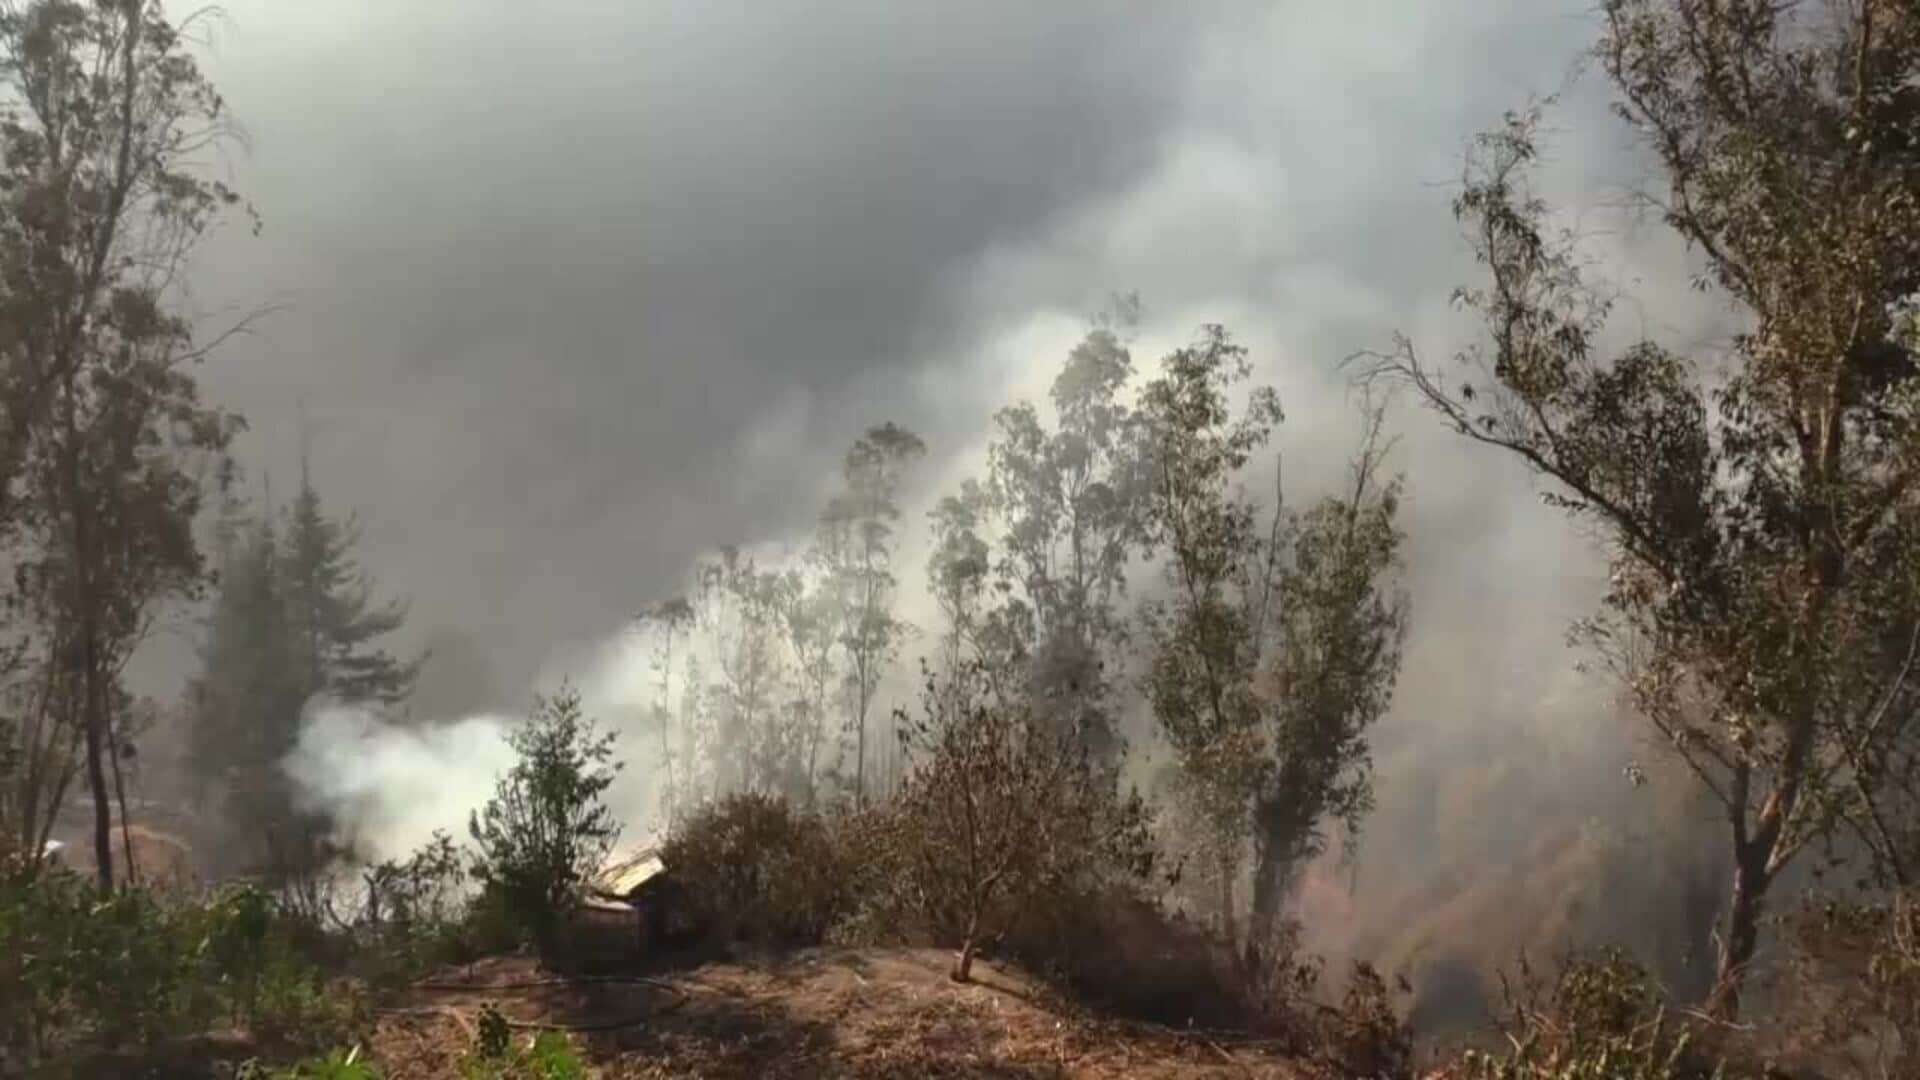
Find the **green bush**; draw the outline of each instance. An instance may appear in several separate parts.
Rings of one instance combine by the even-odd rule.
[[[1510,1047],[1505,1053],[1467,1052],[1461,1063],[1465,1076],[1477,1080],[1717,1080],[1741,1075],[1704,1044],[1700,1025],[1669,1010],[1663,990],[1645,969],[1615,948],[1571,957],[1552,984],[1545,987],[1524,968],[1519,986],[1508,991],[1509,1016],[1502,1028]]]
[[[232,887],[208,899],[188,900],[130,887],[103,897],[92,882],[60,867],[16,862],[0,869],[0,1071],[60,1058],[82,1047],[111,1051],[147,1049],[170,1037],[201,1032],[222,1018],[291,1045],[324,1045],[345,1036],[364,1020],[362,997],[342,986],[328,984],[301,941],[299,924],[283,915],[271,896],[249,886]]]
[[[508,1022],[492,1005],[481,1008],[474,1045],[461,1060],[459,1067],[463,1080],[580,1080],[586,1075],[584,1066],[565,1035],[552,1031],[542,1031],[524,1045],[516,1046]]]
[[[15,861],[0,871],[0,1026],[7,1060],[30,1061],[48,1056],[83,1038],[107,1048],[145,1045],[171,1033],[206,1025],[219,1008],[218,979],[206,945],[217,919],[202,907],[166,904],[149,892],[134,889],[102,897],[90,881],[60,867]]]
[[[476,953],[474,918],[480,912],[464,888],[468,879],[465,854],[445,832],[435,831],[431,840],[404,860],[388,860],[365,868],[360,877],[365,890],[357,936],[357,973],[376,986],[391,986],[410,981],[439,965],[473,958]],[[501,952],[518,944],[509,934],[494,932],[477,945]]]
[[[578,693],[565,687],[555,698],[541,700],[532,716],[508,737],[518,759],[509,771],[497,780],[495,795],[470,819],[469,830],[478,850],[472,867],[475,878],[495,891],[507,911],[541,950],[543,960],[551,961],[560,942],[560,932],[587,878],[600,867],[618,837],[619,826],[600,799],[620,768],[612,753],[615,735],[598,733],[595,724],[582,714]]]
[[[347,1050],[336,1049],[324,1055],[309,1058],[284,1069],[272,1071],[243,1069],[237,1080],[329,1080],[381,1080],[382,1074],[378,1067],[361,1057],[361,1048],[357,1045]]]

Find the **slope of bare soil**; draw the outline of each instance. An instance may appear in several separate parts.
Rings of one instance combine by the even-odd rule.
[[[647,978],[560,981],[542,977],[527,960],[498,959],[444,972],[383,1014],[372,1049],[394,1078],[450,1075],[483,1003],[492,1002],[526,1037],[543,1025],[565,1028],[603,1077],[1303,1077],[1312,1075],[1266,1044],[1237,1037],[1100,1021],[1058,1001],[1034,981],[1008,968],[980,962],[973,985],[957,985],[946,978],[951,956],[932,950],[814,949],[763,963],[719,962]]]

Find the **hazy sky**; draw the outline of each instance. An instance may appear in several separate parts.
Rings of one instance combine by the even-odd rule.
[[[1283,392],[1289,482],[1309,492],[1352,444],[1337,362],[1402,330],[1443,352],[1468,328],[1447,314],[1446,293],[1472,269],[1447,207],[1467,138],[1534,94],[1557,90],[1597,28],[1588,0],[1355,0],[1349,3],[750,4],[445,0],[229,0],[206,64],[249,136],[225,164],[266,222],[259,238],[234,227],[202,250],[194,300],[210,321],[276,304],[258,335],[228,346],[205,370],[210,395],[253,421],[242,448],[256,485],[292,488],[299,401],[311,418],[312,464],[325,497],[365,519],[367,564],[413,599],[415,636],[452,628],[469,637],[512,693],[672,589],[689,558],[712,544],[773,539],[806,527],[841,449],[866,424],[894,418],[928,437],[940,485],[957,479],[993,408],[1043,387],[1087,316],[1113,291],[1138,290],[1147,306],[1143,366],[1208,320],[1228,323]],[[1537,666],[1592,582],[1590,568],[1561,564],[1578,547],[1512,466],[1444,437],[1426,414],[1404,416],[1418,623],[1409,674],[1460,662]],[[1592,77],[1575,84],[1553,160],[1578,205],[1598,205],[1637,169]],[[1601,237],[1622,276],[1674,281],[1675,253],[1627,234]],[[1694,311],[1642,311],[1657,332],[1694,333]]]

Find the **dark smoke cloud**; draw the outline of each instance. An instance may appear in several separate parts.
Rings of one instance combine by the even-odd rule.
[[[229,166],[268,222],[261,239],[227,233],[203,255],[198,298],[210,315],[281,304],[257,336],[226,350],[207,372],[211,392],[254,418],[249,459],[291,485],[296,401],[306,403],[315,468],[329,496],[366,514],[369,561],[415,597],[420,632],[445,624],[477,637],[516,684],[556,645],[603,636],[704,546],[786,531],[812,514],[821,474],[858,426],[893,415],[953,451],[1003,399],[991,377],[931,396],[921,374],[972,370],[994,341],[1039,312],[1086,313],[1111,289],[1139,289],[1175,334],[1217,317],[1290,346],[1267,362],[1319,373],[1441,291],[1458,254],[1437,184],[1452,175],[1463,136],[1533,90],[1553,88],[1592,27],[1580,4],[1378,3],[1330,19],[1315,5],[1077,3],[943,7],[871,3],[718,9],[704,4],[351,3],[309,6],[242,0],[212,24],[211,68],[250,137]]]
[[[205,256],[200,298],[208,308],[284,303],[256,340],[228,351],[209,372],[211,390],[256,419],[248,450],[290,479],[295,400],[307,401],[316,469],[330,497],[366,511],[371,560],[418,598],[420,621],[455,623],[482,637],[521,678],[555,640],[607,633],[702,546],[775,532],[810,514],[817,477],[860,424],[886,413],[932,428],[897,396],[902,377],[970,336],[950,284],[984,250],[1026,238],[1082,203],[1131,185],[1154,161],[1209,6],[1079,4],[935,8],[881,3],[724,9],[705,4],[473,4],[426,0],[401,4],[228,4],[210,67],[251,136],[234,169],[268,224],[258,241],[230,235]]]

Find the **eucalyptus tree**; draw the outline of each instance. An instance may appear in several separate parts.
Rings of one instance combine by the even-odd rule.
[[[1557,504],[1606,536],[1612,561],[1611,587],[1599,612],[1581,628],[1621,674],[1642,714],[1719,804],[1728,830],[1731,885],[1714,1002],[1722,1014],[1735,1015],[1772,885],[1810,846],[1849,832],[1874,852],[1885,877],[1912,880],[1885,810],[1899,758],[1912,752],[1916,695],[1909,679],[1920,629],[1920,380],[1915,378],[1913,305],[1920,278],[1920,13],[1910,4],[1872,0],[1842,5],[1784,0],[1605,0],[1598,57],[1618,96],[1618,111],[1657,163],[1663,190],[1646,198],[1700,261],[1696,286],[1734,306],[1742,324],[1725,349],[1671,348],[1649,341],[1602,351],[1609,299],[1582,277],[1575,241],[1555,234],[1529,176],[1539,153],[1534,109],[1479,139],[1456,207],[1488,277],[1458,297],[1483,317],[1487,336],[1451,372],[1426,361],[1404,340],[1380,367],[1408,379],[1459,433],[1514,455],[1554,482]]]

